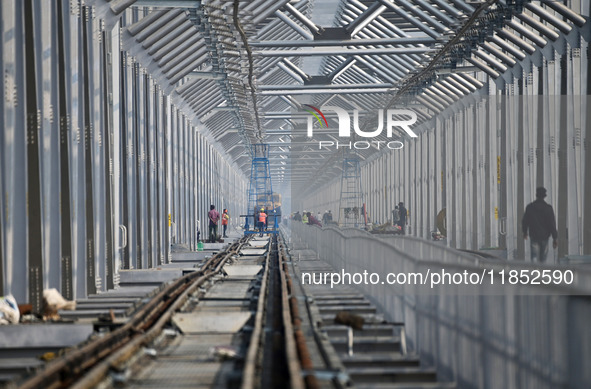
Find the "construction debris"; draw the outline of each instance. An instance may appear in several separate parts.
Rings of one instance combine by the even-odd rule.
[[[339,311],[335,317],[334,322],[337,324],[341,324],[346,325],[356,330],[362,330],[365,321],[363,317],[352,313],[348,311]]]
[[[63,298],[61,294],[54,288],[43,290],[43,305],[42,312],[44,320],[56,320],[60,318],[58,312],[60,310],[76,310],[76,301],[69,301]]]
[[[17,303],[15,299],[12,295],[8,295],[0,298],[0,325],[10,324],[14,324],[18,323],[20,318],[20,314]]]

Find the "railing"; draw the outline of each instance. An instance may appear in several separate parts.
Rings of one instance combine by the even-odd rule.
[[[409,353],[419,353],[427,364],[436,368],[440,378],[456,382],[459,387],[482,388],[566,388],[591,387],[591,370],[586,367],[591,358],[591,271],[583,267],[569,268],[526,263],[488,260],[424,240],[406,236],[381,237],[354,229],[319,228],[295,222],[291,225],[292,241],[317,252],[319,257],[332,265],[337,272],[378,274],[382,281],[388,273],[421,273],[446,271],[452,273],[471,272],[486,275],[485,282],[476,286],[450,285],[432,288],[428,285],[413,285],[361,283],[357,286],[381,308],[389,320],[405,322]],[[564,271],[568,269],[574,273],[571,285],[541,285],[521,284],[511,285],[505,274],[505,285],[501,285],[501,271],[523,271],[530,274],[534,271]]]

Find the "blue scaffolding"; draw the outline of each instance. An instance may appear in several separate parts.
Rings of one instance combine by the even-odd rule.
[[[276,234],[278,231],[278,224],[281,219],[280,210],[276,209],[274,200],[269,163],[269,153],[267,144],[253,144],[253,158],[251,167],[250,182],[248,192],[248,210],[246,215],[241,215],[246,219],[244,227],[245,235],[260,233],[260,228],[258,224],[258,214],[262,210],[267,214],[267,222],[263,229],[263,234]]]
[[[341,227],[358,227],[365,226],[367,222],[365,206],[363,199],[363,193],[361,187],[361,172],[359,158],[354,157],[345,157],[343,161],[339,210],[339,217],[338,222]]]

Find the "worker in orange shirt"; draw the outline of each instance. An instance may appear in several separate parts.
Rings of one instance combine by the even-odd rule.
[[[222,216],[221,221],[223,228],[223,237],[226,238],[227,238],[226,231],[227,231],[228,223],[230,218],[227,209],[224,209],[223,212]]]
[[[263,232],[266,224],[267,215],[262,207],[258,215],[258,219],[260,236],[261,237],[263,236]]]

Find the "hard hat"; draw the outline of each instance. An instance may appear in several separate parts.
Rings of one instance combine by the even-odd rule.
[[[264,208],[261,208],[261,211],[264,211]]]

